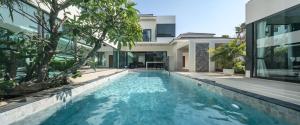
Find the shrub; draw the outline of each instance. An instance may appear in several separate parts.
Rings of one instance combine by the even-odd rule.
[[[0,81],[0,100],[11,91],[12,91],[13,88],[16,82],[12,80],[7,81],[1,80]]]
[[[71,59],[67,59],[62,61],[60,60],[53,60],[50,62],[50,66],[52,70],[63,71],[64,71],[70,68],[75,64],[75,60]]]
[[[75,78],[83,76],[82,75],[80,71],[76,71],[76,72],[72,74],[72,78]]]
[[[244,74],[245,72],[245,61],[243,61],[239,59],[237,60],[235,60],[234,67],[233,67],[235,71],[235,73]]]

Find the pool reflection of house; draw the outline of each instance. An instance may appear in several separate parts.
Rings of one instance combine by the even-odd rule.
[[[163,65],[167,65],[171,71],[178,70],[193,71],[202,72],[215,71],[217,67],[214,62],[210,61],[210,55],[208,52],[208,48],[215,48],[215,47],[228,42],[232,39],[229,38],[215,37],[215,34],[209,33],[185,33],[181,34],[177,37],[175,37],[176,33],[176,21],[175,16],[155,16],[152,14],[147,14],[143,15],[140,15],[140,23],[143,29],[143,41],[137,42],[135,47],[131,49],[124,47],[119,51],[110,46],[103,47],[99,50],[97,60],[99,65],[105,67],[109,67],[122,68],[126,67],[133,68],[140,68],[151,67],[149,68],[162,67]]]

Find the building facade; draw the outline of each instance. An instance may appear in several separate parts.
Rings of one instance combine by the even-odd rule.
[[[249,77],[253,77],[276,80],[289,81],[296,82],[300,82],[300,0],[272,0],[272,3],[268,0],[250,0],[246,5],[246,15],[247,33],[246,37],[247,45],[247,58],[246,75]]]
[[[105,63],[112,64],[108,67],[123,68],[160,68],[166,66],[172,71],[180,71],[203,72],[212,72],[219,68],[218,67],[215,62],[211,61],[210,58],[211,56],[208,50],[220,45],[228,42],[233,39],[228,38],[216,37],[215,38],[215,34],[209,33],[184,33],[176,37],[176,16],[156,16],[152,14],[141,14],[140,17],[140,23],[143,30],[143,41],[138,41],[135,46],[131,50],[127,47],[122,47],[122,49],[110,55],[105,58],[107,59],[101,59],[108,61]],[[110,56],[110,59],[106,58]],[[99,50],[101,53],[102,49]]]

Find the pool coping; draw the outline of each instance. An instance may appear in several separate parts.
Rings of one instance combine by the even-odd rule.
[[[202,79],[194,77],[187,75],[181,74],[174,72],[172,72],[178,75],[181,75],[198,81],[202,82],[225,89],[242,94],[248,96],[261,100],[271,103],[287,108],[294,110],[298,112],[300,112],[300,105],[299,105],[285,101],[266,96],[251,92],[243,90],[229,86],[222,84],[219,83],[213,80],[206,79]]]
[[[34,98],[36,100],[30,100],[25,102],[18,105],[9,106],[0,108],[0,117],[1,125],[7,125],[12,124],[21,120],[22,120],[27,117],[44,110],[52,106],[57,105],[62,105],[70,101],[74,98],[82,94],[87,91],[99,86],[105,82],[122,75],[128,73],[128,70],[123,70],[111,74],[84,82],[80,84],[74,85],[65,86],[57,88],[52,92],[49,92],[44,95],[40,97]],[[33,93],[36,94],[40,94],[38,93]]]

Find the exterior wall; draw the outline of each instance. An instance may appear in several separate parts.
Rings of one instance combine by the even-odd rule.
[[[176,17],[174,16],[157,16],[157,24],[176,24]]]
[[[300,0],[250,0],[246,5],[246,24],[248,24],[256,21],[265,17],[269,16],[273,14],[281,11],[296,5],[299,4],[300,4]]]
[[[185,39],[190,38],[197,38],[195,39],[200,38],[214,38],[215,34],[207,33],[183,33],[185,34],[181,34],[177,37],[180,38],[187,38]]]
[[[156,40],[156,26],[157,22],[156,21],[156,17],[141,17],[141,19],[140,24],[142,29],[151,29],[151,42],[157,41]]]
[[[171,71],[180,70],[181,70],[182,64],[182,51],[179,51],[179,49],[185,47],[185,46],[189,46],[189,44],[187,40],[178,40],[174,41],[170,46],[171,46],[170,49],[170,54],[171,52],[169,59],[169,67]],[[189,67],[189,63],[186,63],[187,67]]]
[[[175,38],[173,37],[157,37],[156,40],[157,38],[157,42],[169,43],[170,42]]]

